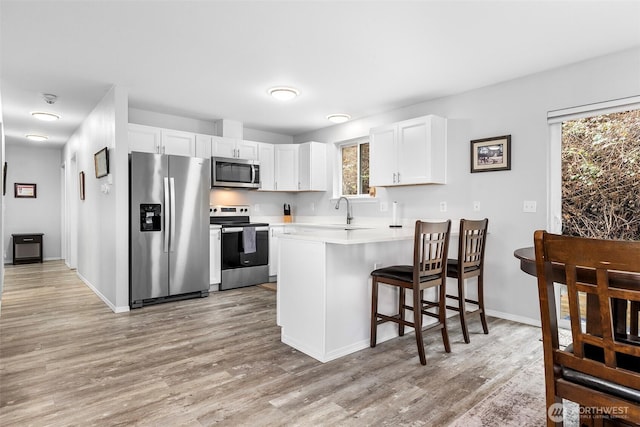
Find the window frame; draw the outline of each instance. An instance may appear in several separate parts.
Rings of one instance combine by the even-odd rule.
[[[334,189],[333,193],[334,195],[333,199],[337,199],[340,197],[344,197],[355,200],[361,199],[364,200],[369,200],[373,198],[368,193],[364,194],[360,194],[361,188],[361,172],[360,168],[361,164],[361,156],[360,158],[361,151],[360,146],[366,143],[370,143],[370,139],[368,135],[362,137],[341,141],[335,143],[336,151],[336,166],[334,177]],[[342,181],[343,177],[342,172],[342,149],[351,146],[357,146],[357,164],[358,162],[357,188],[358,194],[348,195],[342,194]]]

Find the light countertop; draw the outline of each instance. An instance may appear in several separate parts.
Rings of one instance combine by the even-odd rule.
[[[342,226],[342,228],[331,228],[324,226],[308,227],[305,225],[302,229],[298,229],[294,232],[281,234],[277,237],[281,239],[289,239],[313,241],[343,245],[373,243],[378,242],[405,240],[412,240],[414,236],[414,227],[391,228],[387,227],[366,228],[362,226],[353,226],[353,228],[345,230],[346,226]]]

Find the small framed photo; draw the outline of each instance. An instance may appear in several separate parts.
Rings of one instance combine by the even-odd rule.
[[[471,141],[471,151],[470,155],[471,165],[471,173],[490,171],[511,170],[511,135],[505,135],[496,137],[474,140]]]
[[[96,178],[100,178],[105,176],[109,174],[109,157],[108,148],[106,147],[94,154],[95,174]]]
[[[85,200],[85,174],[82,170],[79,174],[79,190],[80,200]]]
[[[36,188],[36,184],[18,183],[14,183],[14,198],[37,198]]]

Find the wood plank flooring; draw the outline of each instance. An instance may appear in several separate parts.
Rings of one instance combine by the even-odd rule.
[[[219,425],[276,426],[447,425],[510,379],[518,371],[541,358],[540,329],[490,317],[489,335],[483,335],[477,318],[470,324],[471,344],[464,344],[456,317],[449,324],[453,353],[445,354],[439,331],[426,333],[427,367],[419,364],[413,333],[325,364],[321,363],[281,343],[279,327],[275,325],[276,293],[259,287],[219,292],[203,298],[150,306],[115,315],[61,262],[7,267],[0,319],[0,426],[140,425],[187,426]]]

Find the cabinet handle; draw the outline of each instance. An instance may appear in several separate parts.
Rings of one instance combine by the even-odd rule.
[[[400,174],[398,171],[397,176],[397,183],[400,183]]]
[[[393,173],[393,183],[396,183],[396,173]]]
[[[275,182],[274,185],[274,189],[277,190],[277,182]]]
[[[300,182],[298,182],[298,190],[300,190],[301,186]]]

